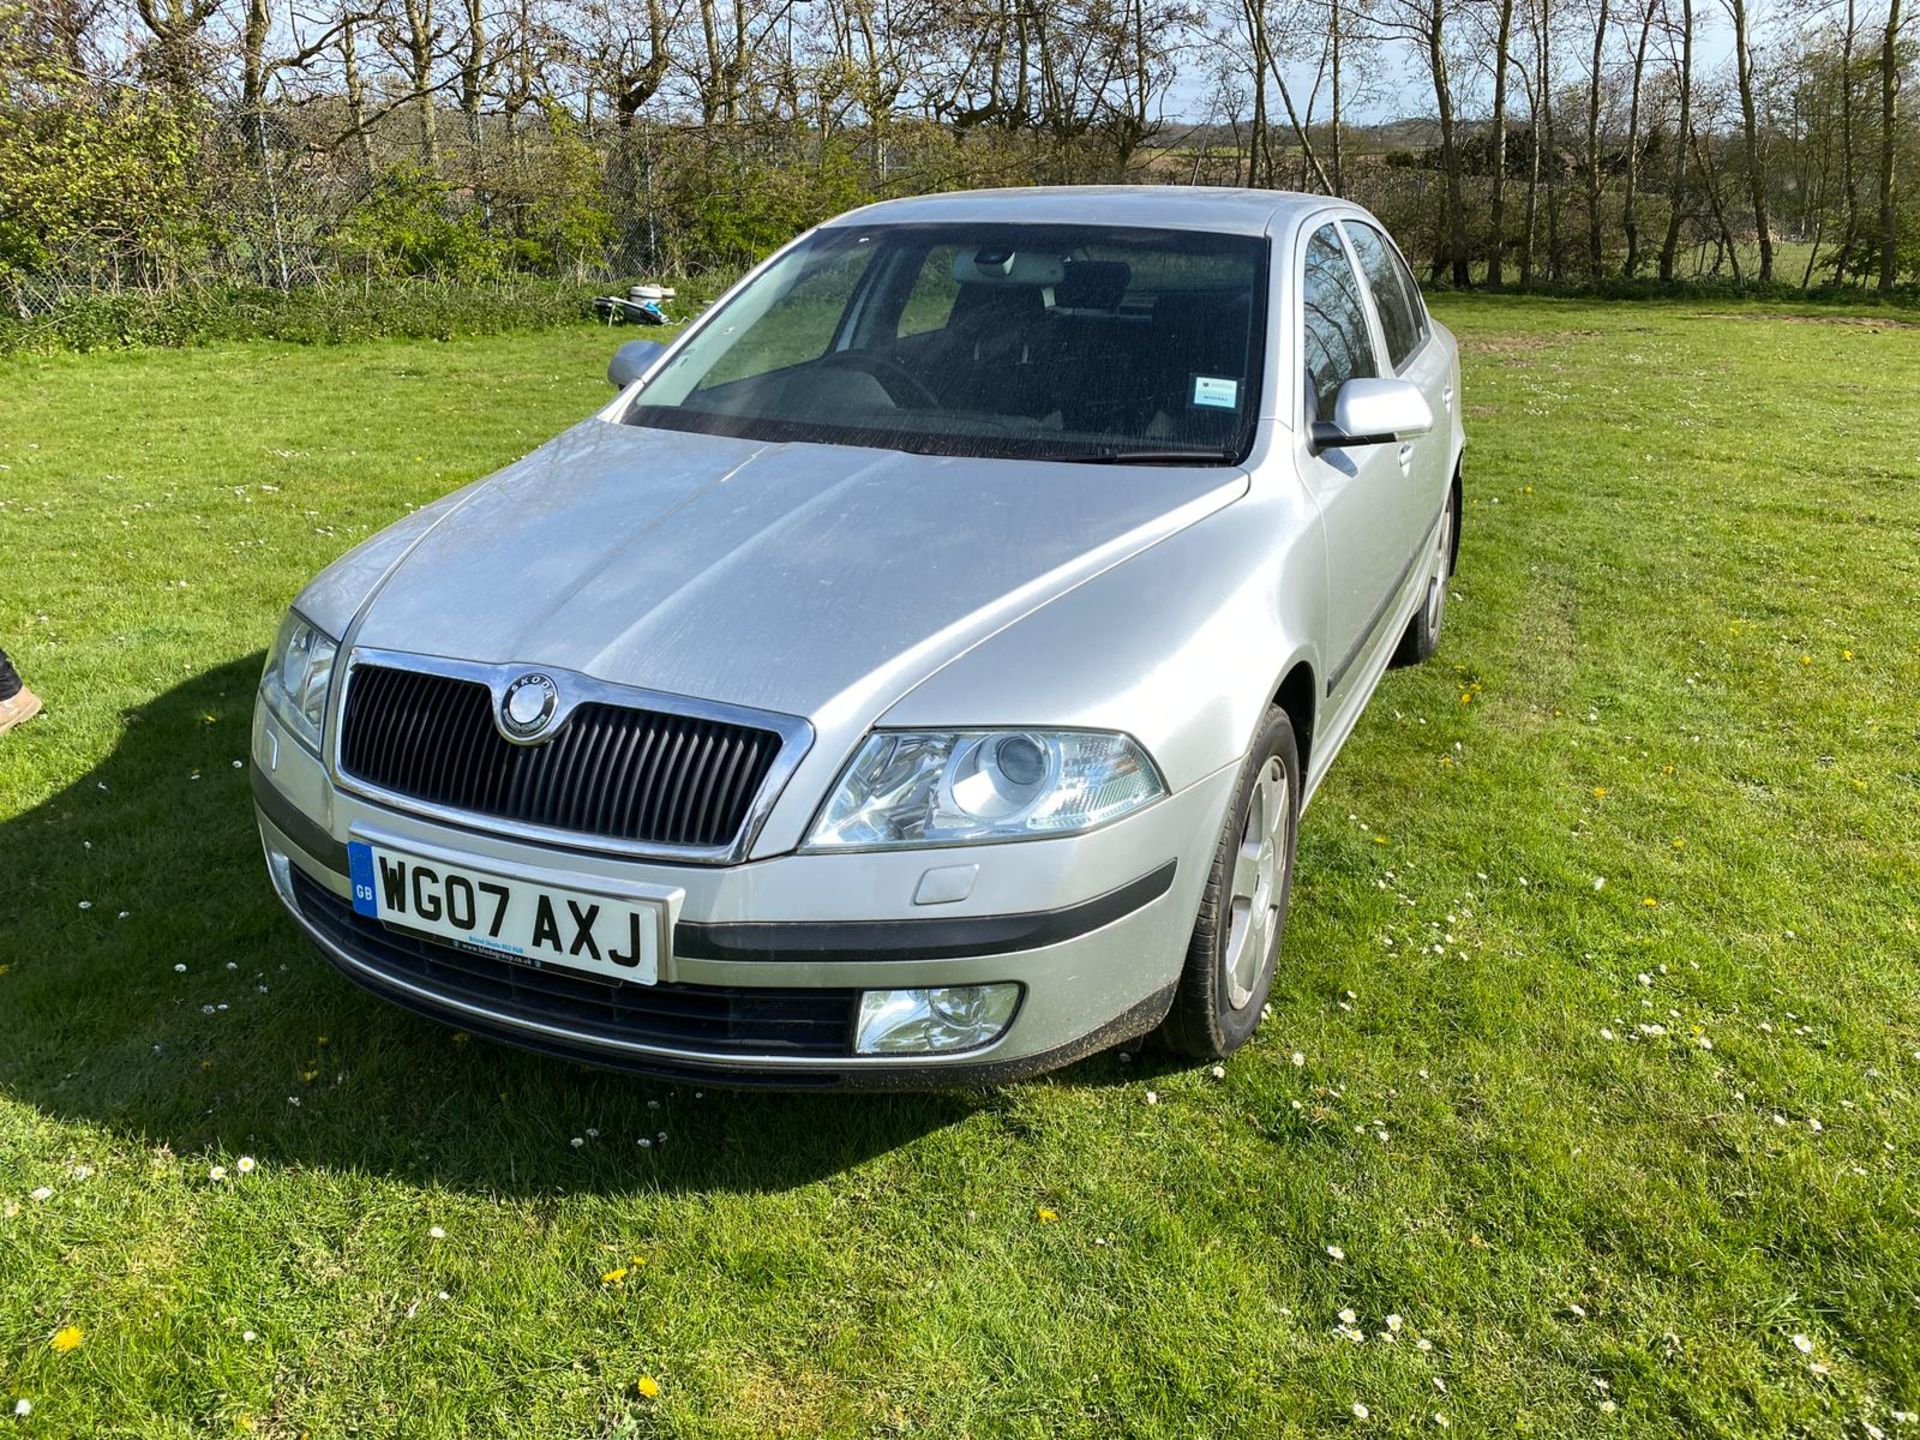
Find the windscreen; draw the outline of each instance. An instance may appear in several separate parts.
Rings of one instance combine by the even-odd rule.
[[[948,455],[1157,464],[1225,464],[1245,456],[1257,414],[1264,328],[1266,245],[1262,238],[1186,231],[1089,226],[944,224],[829,227],[786,253],[718,311],[646,385],[625,417],[629,424],[778,441],[813,441]]]

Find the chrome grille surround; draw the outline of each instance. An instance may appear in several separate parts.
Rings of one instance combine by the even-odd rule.
[[[353,645],[348,651],[329,704],[326,763],[332,781],[342,790],[393,809],[444,824],[555,848],[709,865],[737,863],[747,856],[774,803],[813,742],[813,728],[803,719],[787,714],[614,684],[584,674],[536,662],[491,664]],[[431,800],[360,776],[345,765],[345,719],[357,672],[364,666],[417,673],[484,686],[489,696],[490,728],[510,684],[531,671],[554,678],[559,691],[557,707],[543,734],[547,741],[564,734],[568,720],[583,706],[645,712],[672,720],[771,732],[780,743],[736,830],[726,842],[707,844],[668,843],[543,824]]]

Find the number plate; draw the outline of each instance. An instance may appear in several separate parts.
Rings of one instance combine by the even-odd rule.
[[[356,913],[469,950],[536,967],[560,966],[606,979],[645,984],[657,983],[666,913],[659,901],[590,894],[410,855],[363,841],[352,841],[348,846],[353,906]]]

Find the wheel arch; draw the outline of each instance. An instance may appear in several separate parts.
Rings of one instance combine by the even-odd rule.
[[[1301,658],[1290,665],[1273,694],[1272,704],[1287,713],[1294,731],[1300,772],[1304,783],[1309,770],[1318,694],[1314,669],[1309,659]]]

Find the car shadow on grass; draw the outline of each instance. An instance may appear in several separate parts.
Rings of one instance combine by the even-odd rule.
[[[772,1191],[803,1185],[1004,1103],[991,1092],[826,1095],[741,1093],[656,1082],[521,1052],[420,1019],[354,988],[311,949],[273,898],[259,850],[245,761],[260,654],[209,669],[124,716],[119,742],[99,765],[40,805],[0,824],[0,891],[7,913],[0,991],[0,1089],[54,1117],[105,1125],[149,1147],[382,1174],[484,1193],[657,1189]],[[1105,1083],[1136,1071],[1107,1055],[1074,1066],[1069,1082]],[[59,697],[47,719],[9,744],[60,744]]]

